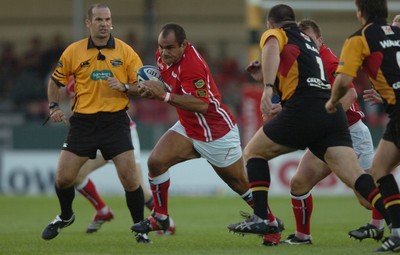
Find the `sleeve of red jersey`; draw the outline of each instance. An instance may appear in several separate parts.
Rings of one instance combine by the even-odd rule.
[[[339,59],[332,53],[331,54],[327,54],[321,55],[323,62],[325,68],[328,76],[329,83],[332,85],[334,84],[335,77],[336,75],[336,71],[339,63]],[[354,88],[354,84],[352,82],[350,85],[350,88]]]
[[[202,100],[207,103],[209,103],[209,98],[210,94],[209,87],[209,82],[211,78],[211,74],[207,70],[206,68],[192,63],[193,64],[185,68],[181,68],[181,74],[180,76],[182,89],[185,94],[189,94],[198,98]]]

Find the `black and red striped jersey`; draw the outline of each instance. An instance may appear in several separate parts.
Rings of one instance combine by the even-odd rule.
[[[391,26],[383,19],[367,24],[348,38],[345,42],[343,47],[337,72],[346,74],[356,78],[358,68],[362,68],[367,74],[374,87],[380,94],[384,100],[387,113],[391,115],[394,114],[398,115],[400,112],[393,109],[395,105],[400,105],[400,28]]]
[[[260,47],[262,48],[269,37],[274,37],[278,40],[280,49],[280,62],[277,75],[277,79],[279,83],[278,89],[281,96],[281,100],[286,103],[295,95],[305,98],[312,97],[324,98],[329,99],[331,86],[329,83],[323,63],[318,50],[316,46],[309,36],[302,32],[300,30],[295,23],[281,27],[265,31],[260,40]]]

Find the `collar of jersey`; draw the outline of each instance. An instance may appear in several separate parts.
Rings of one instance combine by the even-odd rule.
[[[89,49],[94,48],[100,49],[98,50],[105,48],[115,49],[115,40],[113,36],[111,34],[110,37],[105,46],[96,46],[90,36],[88,40],[88,44],[87,48]]]

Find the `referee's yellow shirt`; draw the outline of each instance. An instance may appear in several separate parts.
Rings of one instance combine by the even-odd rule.
[[[107,77],[115,77],[122,83],[128,83],[132,84],[136,82],[137,70],[143,65],[141,60],[137,53],[128,45],[122,41],[111,36],[106,46],[100,48],[95,46],[90,37],[76,42],[67,47],[60,58],[57,66],[51,78],[60,86],[65,86],[68,82],[69,75],[73,75],[75,80],[75,96],[72,111],[77,113],[90,114],[101,112],[116,112],[128,108],[129,102],[128,96],[125,93],[111,89],[107,82]]]

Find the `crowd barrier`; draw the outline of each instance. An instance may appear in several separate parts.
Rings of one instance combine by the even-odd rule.
[[[0,194],[9,195],[55,195],[54,188],[54,184],[57,162],[59,154],[59,150],[45,150],[41,151],[35,150],[9,150],[0,153]],[[217,175],[205,159],[196,159],[178,164],[170,169],[170,176],[171,180],[170,191],[171,195],[195,196],[212,195],[232,195],[234,194],[230,189]],[[270,192],[271,196],[278,195],[289,195],[289,186],[290,180],[294,173],[304,151],[298,151],[292,153],[280,156],[270,161],[271,179],[271,183]],[[113,163],[109,162],[108,164],[94,172],[91,177],[97,186],[100,193],[104,195],[123,195],[123,189],[118,179]],[[317,185],[313,190],[313,195],[331,196],[342,195],[353,195],[352,191],[341,182],[335,175],[331,174]],[[146,186],[148,187],[146,162],[150,152],[148,151],[143,151],[141,161]],[[399,180],[399,171],[396,170],[395,175]]]

